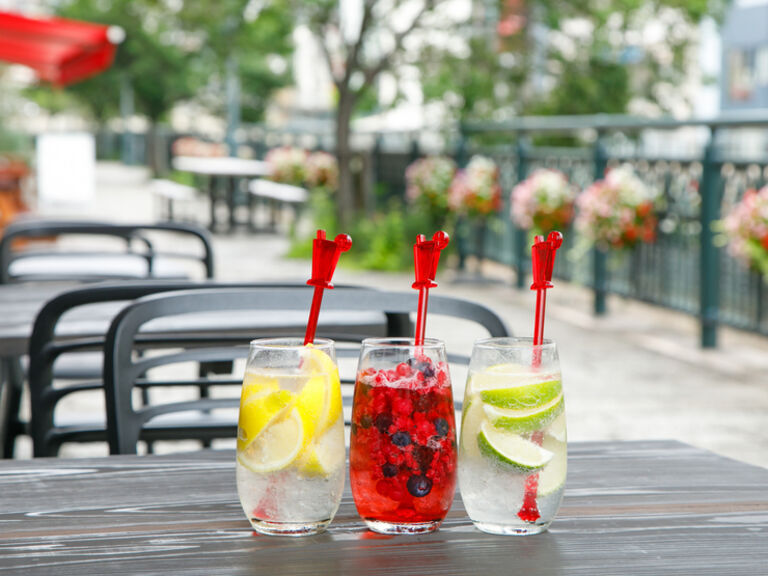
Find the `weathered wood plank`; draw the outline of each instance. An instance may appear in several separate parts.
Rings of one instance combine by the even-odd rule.
[[[340,510],[327,534],[299,539],[258,537],[250,530],[235,493],[233,453],[209,452],[158,457],[117,457],[75,460],[0,461],[0,573],[51,574],[289,574],[501,574],[529,572],[533,574],[768,574],[768,470],[745,465],[674,441],[577,443],[571,445],[568,483],[563,508],[548,534],[525,538],[488,536],[474,529],[466,516],[459,494],[440,532],[420,537],[385,537],[366,531],[358,518],[347,487]]]

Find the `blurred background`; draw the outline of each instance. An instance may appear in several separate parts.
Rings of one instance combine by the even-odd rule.
[[[454,236],[447,261],[453,292],[497,303],[507,317],[527,326],[531,235],[557,227],[567,234],[555,271],[561,290],[553,305],[553,332],[581,345],[564,356],[564,371],[582,384],[583,398],[574,400],[577,438],[673,436],[763,465],[768,464],[768,437],[760,424],[768,408],[768,288],[768,138],[768,0],[304,0],[0,0],[0,227],[24,215],[91,215],[114,219],[179,219],[210,225],[224,262],[224,278],[244,278],[247,259],[263,259],[275,277],[307,268],[286,258],[308,258],[315,228],[349,231],[355,240],[353,272],[404,288],[416,233],[444,228]],[[284,186],[255,193],[247,178],[234,175],[228,209],[248,221],[219,230],[211,203],[220,186],[187,161],[223,157],[266,161],[265,180]],[[589,221],[583,199],[615,185],[636,197],[620,231],[597,234],[599,220],[625,200],[607,199]],[[564,177],[551,194],[537,178],[554,172]],[[612,185],[607,175],[620,167],[628,180]],[[669,424],[688,411],[689,425]],[[634,418],[618,417],[618,404]],[[257,239],[264,250],[252,254]]]

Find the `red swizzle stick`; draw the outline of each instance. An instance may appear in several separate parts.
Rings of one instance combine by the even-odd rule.
[[[339,233],[333,241],[326,239],[326,234],[324,230],[317,230],[317,237],[313,241],[312,277],[307,283],[315,288],[305,335],[304,345],[311,344],[314,340],[324,288],[334,289],[331,280],[341,253],[349,250],[352,244],[351,236]]]
[[[438,286],[435,280],[441,250],[447,246],[450,240],[449,236],[446,232],[438,231],[433,236],[432,240],[427,241],[424,235],[418,235],[414,248],[415,280],[411,287],[419,290],[419,296],[415,336],[415,345],[423,345],[425,331],[429,288]]]
[[[546,242],[542,236],[536,236],[532,248],[532,266],[533,282],[530,290],[537,290],[533,342],[534,346],[540,346],[543,342],[544,324],[546,301],[546,290],[554,286],[551,282],[556,250],[560,248],[563,238],[561,232],[553,231],[548,236]],[[535,522],[540,516],[536,501],[539,477],[538,473],[533,473],[526,479],[524,500],[518,515],[523,521]],[[532,357],[533,368],[541,365],[541,349],[534,349]],[[532,441],[540,445],[543,439],[543,435],[539,430],[532,434]]]

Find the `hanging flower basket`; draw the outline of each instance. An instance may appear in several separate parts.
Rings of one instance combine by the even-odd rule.
[[[286,146],[272,149],[266,155],[265,160],[269,167],[270,174],[269,175],[270,179],[276,182],[293,185],[300,186],[304,184],[306,176],[306,167],[308,154],[305,150],[298,148]]]
[[[751,189],[746,192],[740,202],[734,206],[723,222],[723,226],[728,242],[728,248],[730,253],[746,265],[768,277],[768,185],[759,190]]]
[[[610,248],[617,249],[630,248],[641,242],[649,243],[655,241],[657,219],[654,213],[654,204],[658,193],[644,184],[630,165],[626,164],[608,171],[603,180],[597,181],[580,195],[576,201],[578,212],[575,223],[577,229],[583,237],[603,250]]]
[[[456,173],[451,185],[448,198],[448,204],[450,208],[460,214],[483,218],[499,210],[501,206],[501,189],[499,183],[499,170],[494,161],[486,157],[477,155],[472,157],[465,169]]]
[[[511,192],[511,217],[516,226],[525,230],[529,230],[538,235],[545,235],[552,230],[562,230],[568,228],[573,217],[576,190],[561,171],[549,169],[538,169],[526,179],[516,185]]]
[[[306,181],[307,186],[313,189],[321,189],[330,192],[335,192],[338,187],[338,165],[336,157],[326,152],[320,151],[310,153],[305,162]]]

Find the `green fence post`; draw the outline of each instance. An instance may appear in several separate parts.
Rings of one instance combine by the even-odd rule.
[[[467,250],[466,239],[463,232],[464,218],[460,216],[456,222],[456,240],[458,259],[458,270],[463,271],[465,268],[465,262],[467,254]],[[459,169],[464,168],[467,162],[467,149],[468,145],[466,132],[462,123],[459,126],[459,138],[456,150],[455,159],[456,164]]]
[[[715,130],[712,129],[710,139],[705,149],[704,154],[701,180],[699,188],[701,196],[700,225],[700,312],[701,344],[703,348],[714,348],[717,344],[717,335],[719,296],[719,250],[714,243],[713,223],[719,219],[718,167],[715,156]]]
[[[593,250],[593,279],[594,301],[594,313],[598,316],[605,315],[606,311],[607,279],[606,252],[596,247]],[[594,152],[594,178],[596,181],[603,178],[605,173],[608,157],[607,152],[601,141],[601,135],[599,132],[596,140]]]
[[[514,226],[514,242],[516,274],[516,288],[521,289],[526,289],[526,274],[527,262],[526,258],[527,238],[527,230]],[[528,157],[530,145],[526,136],[522,135],[518,138],[517,149],[518,160],[517,173],[517,183],[526,179],[528,175]]]

